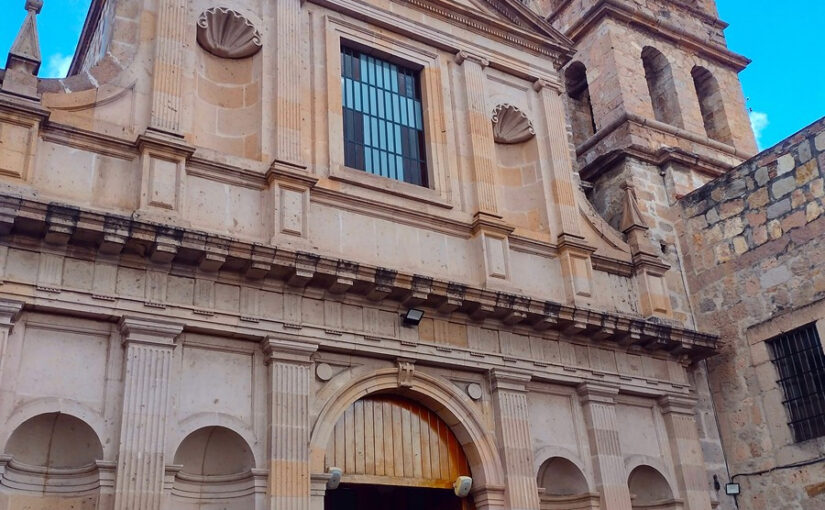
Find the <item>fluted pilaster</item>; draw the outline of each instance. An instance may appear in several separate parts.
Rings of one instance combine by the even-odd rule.
[[[695,413],[696,400],[691,398],[665,396],[659,400],[672,451],[679,486],[684,502],[684,510],[710,510],[711,504],[709,488],[710,484],[698,435]]]
[[[478,213],[498,216],[495,179],[495,146],[491,124],[491,119],[485,108],[485,82],[484,69],[489,65],[489,61],[485,58],[462,51],[456,55],[456,61],[464,68],[467,108],[467,118],[477,201]]]
[[[548,174],[551,180],[554,202],[556,204],[559,221],[557,233],[580,237],[579,214],[574,192],[573,171],[573,164],[570,153],[564,105],[559,91],[544,80],[535,81],[534,87],[544,111],[542,116],[545,126],[542,136],[539,140],[539,150],[543,167],[549,165],[550,168],[542,169],[544,175]]]
[[[492,371],[493,400],[497,422],[497,435],[504,462],[506,482],[505,496],[508,510],[537,510],[539,506],[538,490],[533,465],[532,443],[529,425],[529,410],[526,386],[531,376],[514,373],[496,371]]]
[[[0,301],[0,381],[2,381],[6,357],[6,350],[8,342],[8,338],[12,331],[14,325],[22,313],[23,303],[19,301],[9,300],[4,299]]]
[[[618,392],[617,388],[587,384],[582,384],[579,389],[590,442],[596,485],[601,497],[601,510],[632,510],[631,502],[627,479],[627,475],[619,440],[615,399]]]
[[[275,3],[276,26],[275,37],[275,71],[273,77],[275,81],[275,88],[276,152],[276,160],[292,166],[302,166],[301,141],[301,89],[305,83],[302,79],[302,59],[295,53],[300,50],[299,43],[307,36],[301,32],[301,6],[303,2],[299,0],[280,0]]]
[[[167,133],[180,134],[181,128],[183,60],[186,31],[186,12],[187,2],[183,0],[158,0],[157,11],[151,116],[150,127]]]
[[[161,504],[165,464],[164,453],[166,438],[170,372],[175,338],[184,330],[181,324],[126,317],[121,320],[120,325],[126,352],[120,443],[115,494],[115,510],[160,510]]]
[[[309,461],[310,424],[309,415],[309,400],[312,362],[310,357],[317,349],[317,344],[272,338],[263,341],[263,348],[268,357],[270,380],[270,482],[269,486],[270,506],[271,510],[309,510],[311,501],[311,481]]]

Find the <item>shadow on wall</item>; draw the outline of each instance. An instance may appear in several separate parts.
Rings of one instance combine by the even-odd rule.
[[[81,510],[93,510],[97,508],[100,497],[101,475],[111,474],[112,470],[102,462],[103,450],[100,440],[89,425],[76,417],[62,413],[47,413],[30,418],[13,431],[0,457],[0,508],[11,510],[60,510],[64,509]]]
[[[256,508],[256,494],[265,491],[265,474],[263,478],[263,484],[256,483],[258,477],[253,472],[255,460],[250,447],[241,436],[227,428],[216,426],[212,426],[199,429],[187,436],[181,443],[174,457],[174,465],[167,467],[167,475],[175,474],[172,490],[172,507],[178,510],[214,508],[225,510],[251,510]]]

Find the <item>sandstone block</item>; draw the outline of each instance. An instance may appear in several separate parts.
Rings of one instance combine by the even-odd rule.
[[[778,218],[791,210],[791,205],[789,199],[785,199],[781,201],[771,204],[767,209],[767,217],[770,219]]]
[[[821,151],[825,151],[825,132],[822,132],[815,137],[814,141],[816,150]]]
[[[817,169],[817,161],[812,159],[803,165],[799,167],[796,171],[796,181],[797,185],[801,185],[806,183],[813,179],[818,174]]]
[[[769,201],[768,189],[763,187],[757,190],[750,195],[747,200],[748,207],[753,208],[757,208],[764,207]]]
[[[795,168],[795,162],[793,156],[790,154],[786,154],[777,159],[777,176],[783,175],[791,171]]]
[[[795,179],[791,177],[789,177],[778,180],[771,185],[771,192],[775,200],[776,199],[780,199],[786,195],[792,192],[796,187],[796,183]]]
[[[819,217],[822,213],[822,209],[820,205],[816,202],[810,202],[806,208],[805,214],[806,218],[806,222],[810,223]]]
[[[773,240],[777,239],[781,237],[783,232],[780,222],[777,220],[773,220],[769,222],[767,227],[770,238]]]

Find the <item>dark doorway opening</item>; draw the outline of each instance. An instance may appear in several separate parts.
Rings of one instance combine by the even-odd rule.
[[[343,484],[338,488],[327,492],[325,498],[325,510],[471,510],[472,506],[467,498],[463,499],[456,497],[452,490],[381,485]]]

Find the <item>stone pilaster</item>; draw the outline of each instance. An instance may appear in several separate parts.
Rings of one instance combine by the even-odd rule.
[[[615,403],[615,398],[618,394],[618,389],[586,383],[579,386],[579,392],[589,436],[596,487],[600,494],[602,510],[632,510],[631,501],[624,461],[620,446]]]
[[[165,462],[164,453],[166,438],[170,372],[175,339],[183,330],[182,324],[125,316],[120,323],[121,333],[126,350],[120,442],[115,493],[115,510],[160,510],[163,493]]]
[[[495,177],[495,148],[492,130],[490,125],[491,120],[485,108],[485,82],[484,69],[490,64],[486,58],[461,51],[456,56],[456,62],[463,66],[466,92],[467,119],[477,202],[477,216],[491,215],[496,218],[500,218],[497,205]]]
[[[296,56],[295,52],[301,50],[295,46],[307,36],[301,31],[301,13],[303,0],[280,0],[274,3],[277,30],[275,32],[275,70],[273,74],[276,97],[274,101],[276,126],[275,155],[276,164],[303,168],[301,144],[301,94],[306,81],[302,79],[303,72],[302,67],[303,59]]]
[[[533,84],[544,112],[542,118],[545,128],[540,135],[538,142],[542,167],[549,165],[550,168],[542,168],[542,174],[550,177],[553,196],[553,201],[556,205],[558,218],[557,234],[581,238],[582,234],[579,223],[579,214],[574,187],[573,168],[567,130],[565,108],[558,89],[545,80],[538,80]]]
[[[310,495],[311,499],[310,506],[310,510],[325,510],[325,499],[327,488],[327,484],[330,478],[329,473],[324,473],[322,474],[311,474],[311,484]]]
[[[587,245],[583,237],[579,220],[580,215],[575,188],[574,174],[566,123],[565,109],[558,86],[545,80],[541,79],[534,82],[534,87],[543,111],[541,119],[545,128],[537,132],[539,154],[542,176],[550,183],[548,201],[554,209],[549,211],[550,217],[555,219],[552,227],[556,237],[567,299],[571,303],[584,302],[592,296],[592,262],[590,256],[595,249]]]
[[[529,425],[529,410],[526,385],[530,379],[529,375],[494,370],[491,375],[493,392],[493,402],[497,425],[497,437],[505,468],[506,486],[505,495],[508,510],[538,510],[539,502],[536,478],[534,471],[532,444]]]
[[[186,18],[188,1],[183,0],[158,0],[157,6],[152,98],[152,106],[150,128],[171,134],[180,135],[181,129],[183,61],[187,31]]]
[[[677,476],[677,480],[684,504],[685,510],[711,510],[710,489],[710,484],[699,439],[695,413],[696,400],[692,398],[665,396],[659,400],[669,439]]]
[[[269,368],[270,412],[269,434],[270,448],[270,481],[269,486],[270,508],[274,510],[309,510],[311,501],[311,480],[309,458],[310,424],[309,413],[309,403],[312,361],[310,357],[318,348],[318,344],[270,337],[264,340],[262,344]]]
[[[6,350],[9,336],[11,333],[16,322],[22,313],[23,303],[19,301],[9,300],[0,300],[0,380],[1,382],[6,358]]]

